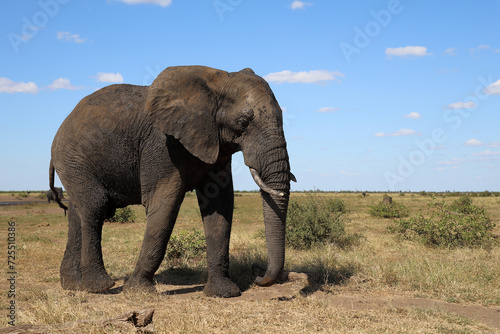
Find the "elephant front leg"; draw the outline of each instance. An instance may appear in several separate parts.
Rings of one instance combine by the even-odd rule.
[[[181,191],[182,187],[166,183],[159,187],[150,200],[146,204],[147,224],[140,254],[135,269],[131,276],[126,282],[124,286],[124,291],[135,289],[142,290],[151,292],[155,291],[153,279],[155,273],[159,267],[165,255],[167,245],[173,229],[182,202],[184,197],[184,192]]]
[[[234,194],[231,174],[226,171],[222,171],[216,174],[212,172],[204,183],[196,189],[199,205],[203,220],[206,241],[208,272],[208,279],[203,292],[208,296],[225,297],[225,298],[239,296],[241,292],[238,286],[229,279],[229,247],[234,201]],[[229,165],[227,170],[231,170]]]

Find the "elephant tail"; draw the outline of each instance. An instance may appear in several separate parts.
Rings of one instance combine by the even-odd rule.
[[[55,200],[62,209],[64,209],[65,215],[66,217],[66,211],[68,210],[67,206],[62,203],[60,198],[59,197],[58,193],[55,188],[54,184],[55,170],[52,160],[50,161],[49,174],[49,185],[54,195]]]

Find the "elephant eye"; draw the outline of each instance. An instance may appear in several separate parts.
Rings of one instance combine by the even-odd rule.
[[[247,118],[243,117],[239,119],[238,122],[239,127],[241,130],[245,130],[249,125],[249,120]]]

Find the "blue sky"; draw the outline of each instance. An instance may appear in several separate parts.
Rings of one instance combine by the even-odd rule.
[[[159,0],[37,0],[4,2],[0,22],[0,142],[0,190],[47,190],[51,142],[60,124],[83,97],[109,84],[120,83],[148,85],[165,67],[179,65],[205,65],[229,71],[250,67],[269,82],[284,112],[285,133],[293,172],[298,180],[292,190],[323,190],[500,191],[500,38],[500,2],[491,0],[478,2],[466,1],[395,0],[381,1],[284,1],[215,0],[201,1]],[[257,189],[238,153],[234,158],[235,188],[241,190]]]

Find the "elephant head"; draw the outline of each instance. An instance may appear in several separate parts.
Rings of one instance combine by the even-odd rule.
[[[283,129],[282,111],[274,95],[266,81],[249,69],[231,73],[202,66],[168,67],[155,80],[149,88],[146,101],[145,112],[155,127],[167,135],[174,136],[192,154],[207,164],[213,164],[238,151],[242,151],[245,163],[249,168],[254,179],[261,189],[268,255],[268,267],[265,276],[256,278],[256,285],[267,286],[274,284],[281,276],[283,270],[285,254],[285,226],[290,186],[290,179],[294,179],[290,171],[289,161]]]

